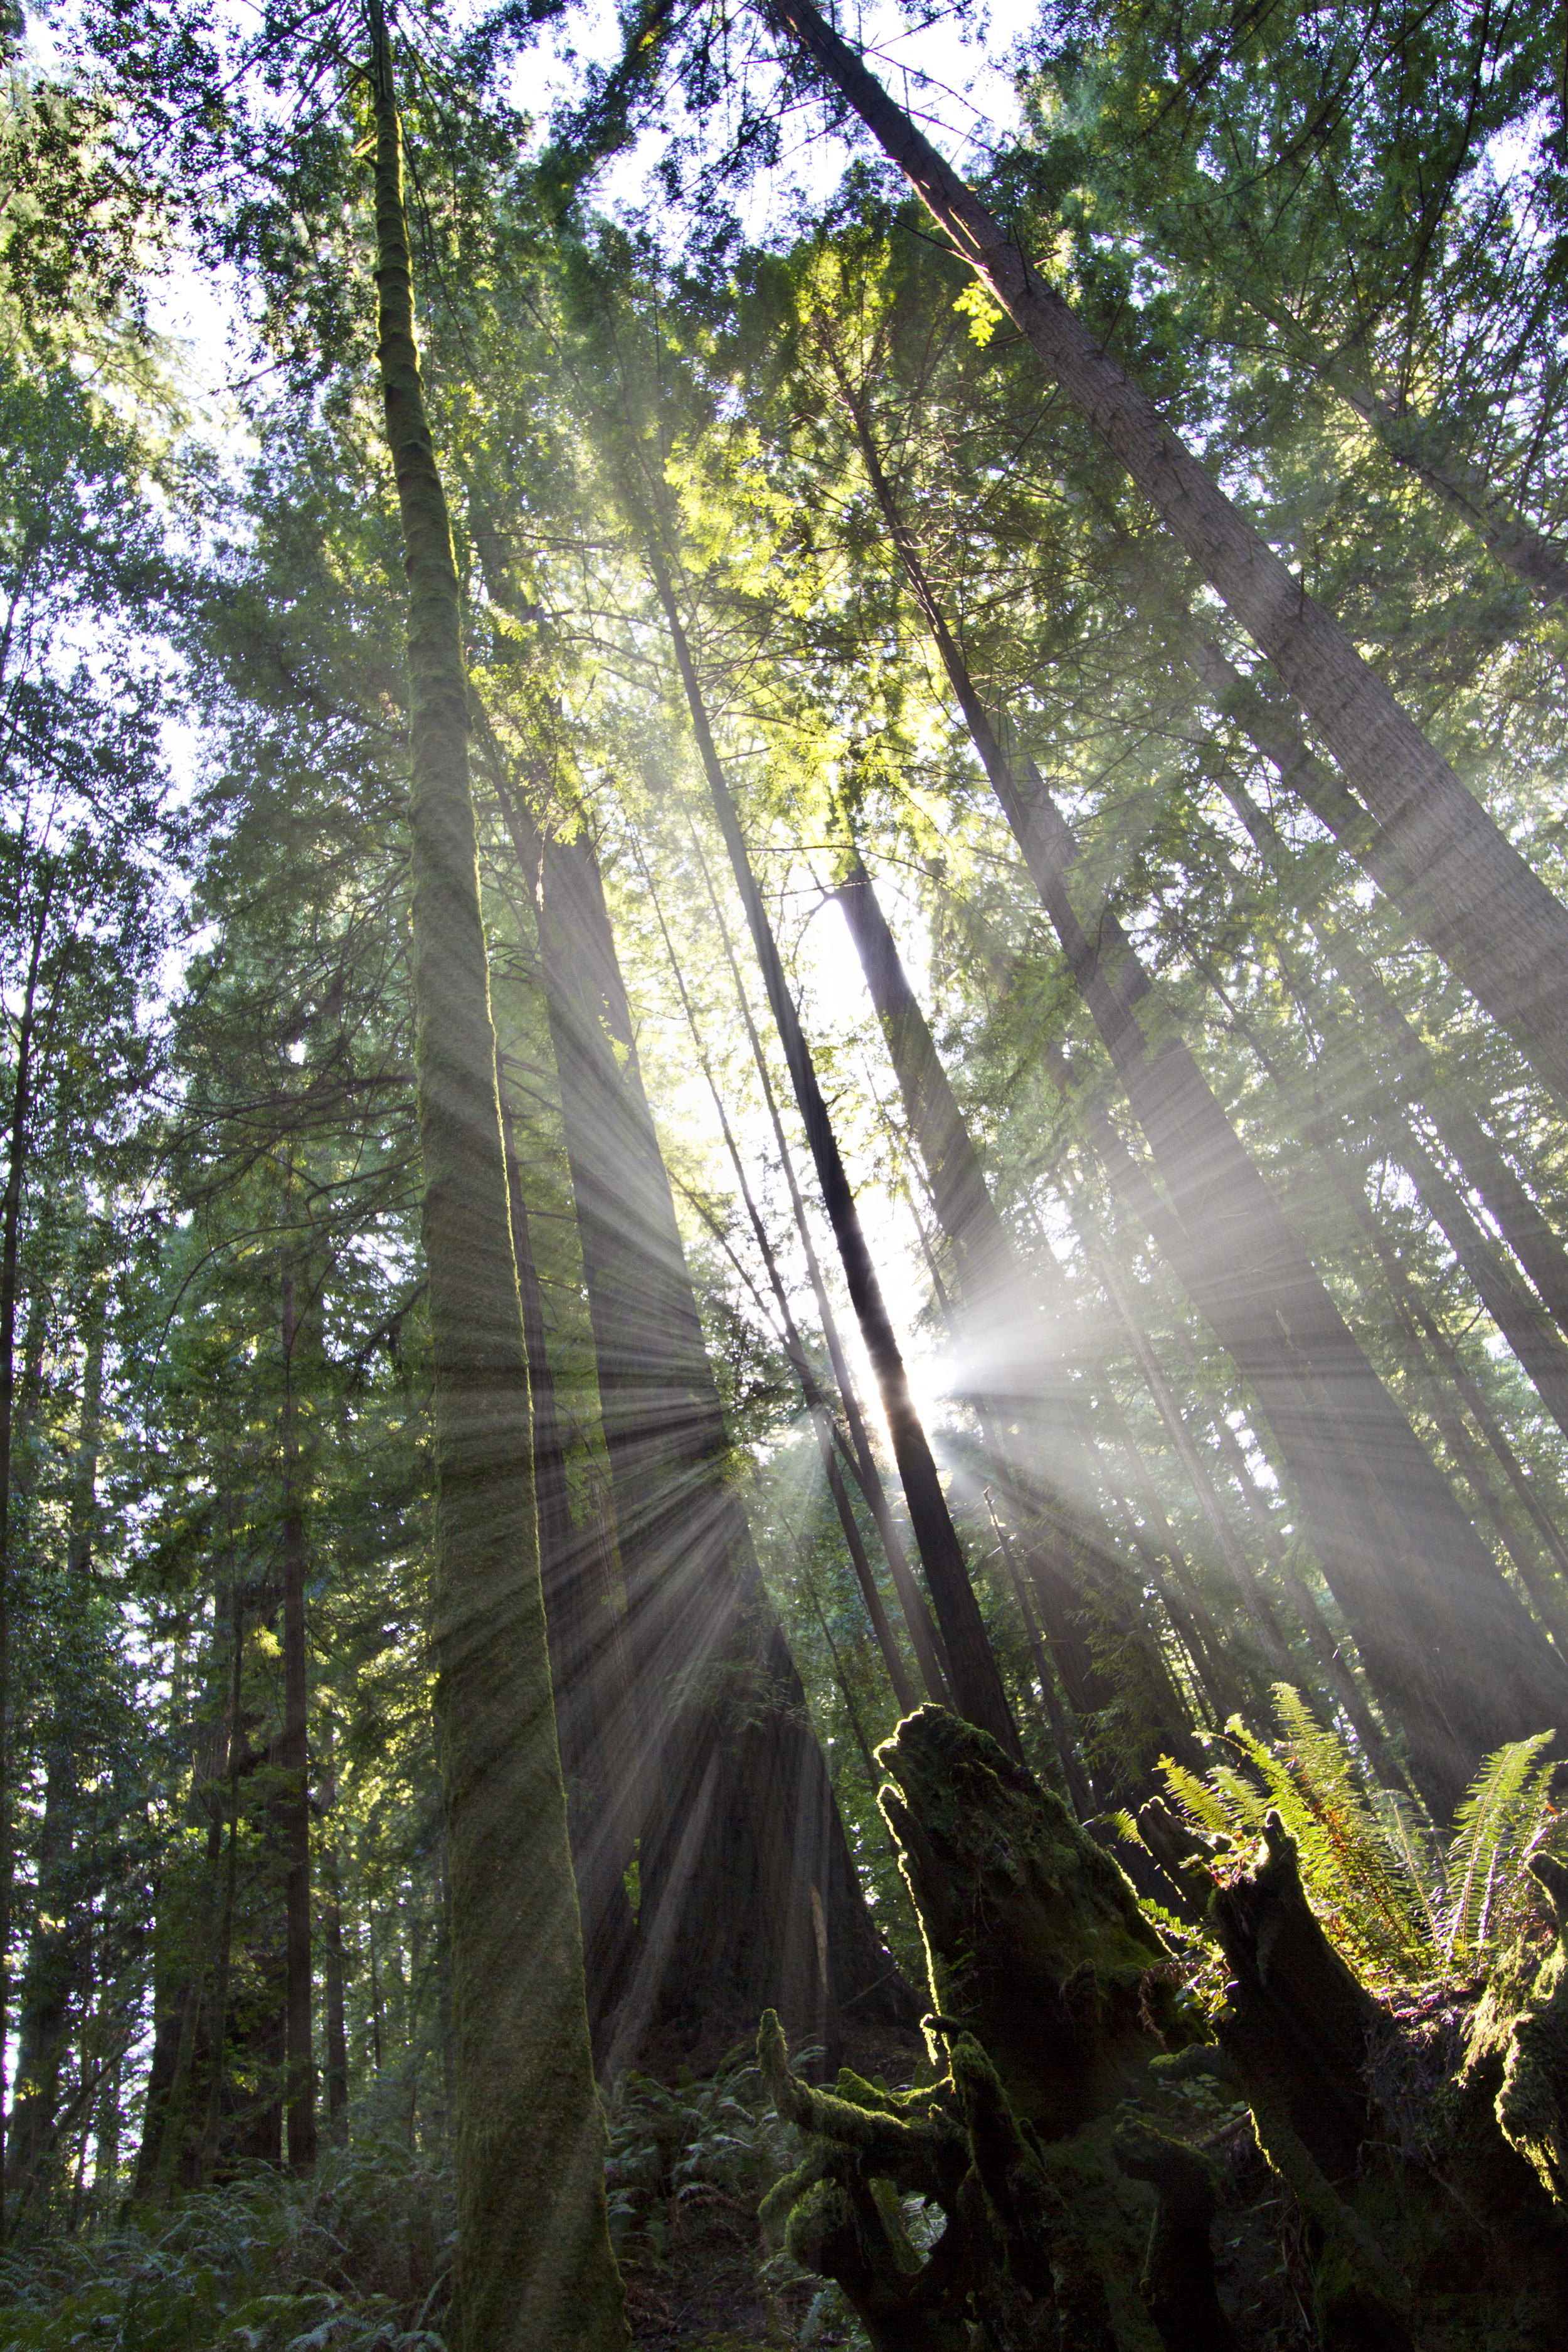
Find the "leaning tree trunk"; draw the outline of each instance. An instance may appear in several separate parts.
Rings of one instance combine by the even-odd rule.
[[[1273,821],[1225,765],[1215,779],[1252,839],[1263,864],[1289,892],[1354,1003],[1369,1037],[1385,1055],[1407,1102],[1421,1105],[1453,1159],[1462,1167],[1507,1244],[1525,1268],[1559,1326],[1568,1331],[1568,1253],[1493,1138],[1487,1132],[1455,1079],[1446,1074],[1426,1041],[1405,1017],[1373,965],[1340,926],[1326,920],[1319,905],[1321,879],[1303,884],[1309,861],[1289,855]]]
[[[885,1485],[872,1454],[866,1423],[826,1287],[773,1085],[721,901],[695,832],[692,845],[700,866],[792,1205],[792,1212],[853,1447],[847,1459],[878,1528],[910,1641],[930,1699],[945,1704],[950,1686],[941,1654],[941,1643],[892,1517]]]
[[[965,1715],[1018,1754],[1018,1737],[931,1449],[910,1391],[907,1373],[813,1064],[748,856],[738,814],[718,755],[668,567],[653,530],[647,531],[646,552],[669,631],[713,807],[726,845],[814,1159],[824,1202],[838,1244],[847,1283],[876,1377],[915,1536],[945,1644],[955,1699]]]
[[[636,1681],[631,1777],[640,1804],[638,1952],[605,2062],[612,2072],[639,2055],[717,2057],[766,2001],[782,2004],[795,2032],[837,2040],[840,2014],[901,2021],[909,2003],[867,1912],[794,1662],[762,1584],[744,1510],[730,1473],[731,1447],[651,1116],[596,863],[587,838],[542,840],[521,799],[498,773],[493,780],[534,906],[595,1349],[601,1420],[610,1467],[626,1598],[626,1647]]]
[[[412,908],[418,1114],[425,1177],[421,1219],[432,1337],[436,1468],[435,1580],[443,1795],[452,1902],[459,2341],[465,2352],[528,2352],[543,2343],[596,2352],[626,2341],[619,2282],[608,2238],[603,2179],[604,2129],[595,2086],[537,1552],[526,1360],[509,1221],[468,757],[468,702],[451,528],[426,412],[415,331],[401,140],[389,38],[372,0],[380,376],[404,531],[410,593]]]
[[[966,1317],[965,1340],[979,1352],[987,1420],[994,1410],[1042,1423],[1037,1451],[1078,1455],[1076,1434],[1065,1422],[1067,1400],[1058,1392],[1045,1396],[1047,1339],[1029,1276],[987,1189],[984,1171],[864,864],[854,853],[838,895],[886,1039],[914,1140],[927,1171],[932,1203],[952,1254]],[[1072,1707],[1081,1717],[1104,1708],[1112,1696],[1075,1613],[1088,1601],[1104,1601],[1121,1580],[1107,1530],[1089,1529],[1098,1571],[1088,1592],[1080,1546],[1050,1525],[1067,1516],[1059,1507],[1042,1511],[1040,1488],[1029,1478],[1026,1567],[1044,1614],[1052,1654]],[[1006,1476],[1013,1449],[994,1444],[1006,1503],[1016,1507],[1019,1483]],[[1186,1729],[1178,1720],[1158,1733],[1164,1746]],[[1166,1685],[1152,1711],[1158,1724]]]
[[[1329,349],[1284,307],[1253,289],[1243,299],[1283,334],[1289,348],[1301,353],[1311,369],[1371,430],[1393,462],[1424,482],[1482,543],[1494,559],[1525,583],[1544,604],[1568,600],[1568,554],[1514,509],[1501,488],[1458,454],[1441,425],[1407,404],[1394,402],[1360,379],[1342,357]]]
[[[1107,908],[1086,923],[1068,887],[1079,845],[1031,761],[1009,759],[982,703],[882,470],[863,413],[844,387],[868,478],[979,753],[1099,1031],[1151,1146],[1171,1204],[1160,1210],[1160,1239],[1183,1283],[1252,1385],[1299,1490],[1313,1541],[1375,1687],[1396,1706],[1411,1744],[1413,1768],[1431,1802],[1445,1811],[1458,1800],[1478,1759],[1500,1739],[1556,1721],[1568,1688],[1561,1662],[1517,1601],[1367,1360],[1163,1009],[1124,929]],[[1116,1157],[1116,1138],[1096,1131],[1102,1153]]]
[[[1199,464],[1152,404],[1030,264],[1015,235],[990,214],[808,0],[761,0],[872,132],[966,261],[1029,341],[1051,375],[1121,464],[1302,707],[1383,834],[1382,856],[1420,911],[1420,929],[1499,1023],[1512,1034],[1545,1083],[1568,1100],[1568,912],[1517,852],[1341,630]]]

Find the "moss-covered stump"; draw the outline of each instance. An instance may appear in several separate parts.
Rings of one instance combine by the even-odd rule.
[[[1522,2006],[1501,1979],[1470,2019],[1438,2000],[1425,2020],[1399,2017],[1365,1990],[1325,1937],[1303,1894],[1295,1847],[1277,1814],[1268,1816],[1262,1857],[1248,1873],[1214,1894],[1209,1916],[1234,1975],[1215,2023],[1220,2051],[1251,2111],[1260,2148],[1296,2198],[1312,2281],[1313,2316],[1323,2352],[1542,2352],[1568,2343],[1568,2212],[1553,2193],[1549,2161],[1531,2169],[1536,2131],[1555,2129],[1561,1958],[1548,1959]],[[1531,2121],[1523,2148],[1510,2138],[1510,2088],[1524,2082]]]
[[[1125,2137],[1130,2098],[1172,2105],[1149,2074],[1152,2059],[1193,2039],[1195,2024],[1174,1993],[1172,1955],[1118,1867],[1081,1830],[1065,1805],[1010,1760],[987,1735],[932,1706],[907,1719],[879,1755],[893,1784],[882,1797],[924,1932],[930,1979],[932,2060],[945,2070],[931,2087],[896,2095],[842,2072],[836,2096],[813,2090],[790,2075],[776,2023],[765,2021],[759,2053],[778,2105],[808,2136],[804,2163],[770,2195],[763,2214],[797,2259],[838,2280],[881,2352],[1192,2352],[1191,2290],[1200,2314],[1219,2313],[1207,2234],[1214,2196],[1203,2158],[1164,2145],[1150,2124],[1136,2147]],[[903,2200],[941,2214],[941,2235],[922,2260],[905,2228]],[[1226,2352],[1224,2336],[1210,2336],[1205,2352]]]
[[[777,2106],[805,2133],[804,2161],[769,2197],[763,2216],[802,2263],[837,2280],[883,2352],[1560,2352],[1568,2338],[1568,1871],[1537,1865],[1559,1921],[1555,1947],[1500,1977],[1478,2010],[1443,1993],[1398,2015],[1372,1993],[1327,1940],[1303,1893],[1293,1843],[1274,1814],[1257,1860],[1222,1885],[1197,1863],[1185,1873],[1232,1972],[1215,2041],[1179,1992],[1170,1951],[1120,1872],[1058,1802],[973,1727],[925,1707],[879,1753],[894,1785],[882,1797],[926,1937],[935,2082],[898,2095],[844,2072],[832,2095],[792,2076],[775,2021],[765,2020],[759,2053]],[[1212,2245],[1217,2208],[1228,2248],[1223,2299]]]
[[[1194,2029],[1174,1996],[1171,1954],[1118,1864],[1088,1837],[1064,1802],[1008,1758],[983,1731],[930,1705],[907,1718],[877,1755],[891,1782],[880,1802],[896,1839],[924,1937],[933,2011],[948,2026],[973,2033],[992,2059],[1018,2116],[1045,2138],[1071,2136],[1091,2116],[1106,2113],[1143,2080],[1151,2056],[1193,2038]]]

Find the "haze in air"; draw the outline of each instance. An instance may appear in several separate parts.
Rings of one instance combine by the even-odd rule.
[[[144,2352],[1555,2352],[1568,2331],[1568,1026],[1567,68],[1562,23],[1509,1],[825,12],[811,0],[266,10],[82,0],[0,36],[0,2346]]]

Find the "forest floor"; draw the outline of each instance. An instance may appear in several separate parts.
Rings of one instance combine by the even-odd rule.
[[[366,2144],[328,2155],[310,2181],[260,2171],[177,2202],[166,2215],[130,2215],[115,2225],[19,2242],[0,2258],[0,2344],[8,2352],[78,2352],[84,2342],[141,2352],[440,2352],[453,2223],[449,2171],[384,2145]],[[866,2338],[837,2290],[769,2245],[757,2217],[765,2192],[798,2160],[798,2136],[777,2118],[749,2049],[740,2046],[710,2074],[678,2066],[672,2081],[629,2074],[609,2100],[608,2200],[635,2347],[652,2352],[864,2352]],[[1216,2112],[1191,2119],[1226,2176],[1215,2238],[1221,2297],[1256,2352],[1311,2352],[1298,2280],[1279,2265],[1279,2234],[1259,2223],[1262,2158],[1240,2117]],[[917,2053],[892,2047],[853,2052],[858,2069],[895,2084],[910,2080]]]

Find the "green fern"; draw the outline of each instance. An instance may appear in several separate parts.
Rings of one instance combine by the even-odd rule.
[[[1551,1801],[1550,1731],[1508,1744],[1485,1760],[1444,1843],[1402,1794],[1373,1786],[1342,1737],[1317,1720],[1297,1689],[1275,1685],[1279,1735],[1264,1741],[1233,1717],[1226,1736],[1242,1760],[1220,1759],[1201,1778],[1166,1758],[1162,1765],[1171,1804],[1193,1831],[1249,1853],[1270,1809],[1278,1811],[1297,1845],[1304,1887],[1328,1934],[1367,1980],[1390,1991],[1416,1990],[1446,1977],[1485,1970],[1539,1911],[1539,1890],[1525,1865],[1545,1844],[1568,1843],[1568,1818],[1554,1812]],[[1120,1833],[1137,1835],[1134,1823],[1118,1822]]]
[[[1515,1929],[1522,1902],[1528,1899],[1524,1865],[1557,1818],[1550,1803],[1549,1790],[1553,1766],[1542,1754],[1555,1735],[1549,1731],[1505,1745],[1488,1759],[1456,1816],[1455,1829],[1443,1860],[1447,1885],[1445,1954],[1451,1966],[1477,1966]]]

